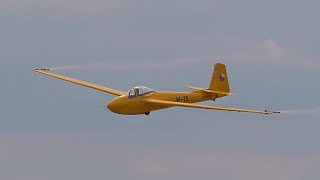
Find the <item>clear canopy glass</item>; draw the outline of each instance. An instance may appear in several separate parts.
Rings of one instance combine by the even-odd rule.
[[[131,89],[131,90],[127,92],[127,96],[130,98],[141,96],[145,94],[147,94],[151,92],[154,92],[154,90],[150,88],[142,86],[137,86]]]

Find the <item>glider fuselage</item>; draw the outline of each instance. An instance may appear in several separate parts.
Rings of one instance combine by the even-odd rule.
[[[168,101],[173,102],[194,103],[211,100],[215,100],[217,97],[212,94],[201,91],[185,92],[179,92],[159,91],[155,91],[144,95],[130,98],[126,95],[124,95],[117,97],[107,104],[107,108],[111,111],[118,114],[128,115],[132,115],[145,114],[146,112],[173,107],[173,105],[169,105],[149,104],[147,100],[151,99]]]

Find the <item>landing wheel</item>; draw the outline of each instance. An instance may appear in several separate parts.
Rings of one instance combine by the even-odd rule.
[[[146,112],[145,111],[145,115],[149,115],[150,113],[150,111]]]

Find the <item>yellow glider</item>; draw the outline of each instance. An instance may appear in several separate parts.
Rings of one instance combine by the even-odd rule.
[[[224,64],[216,63],[214,69],[209,87],[209,89],[189,86],[186,86],[194,91],[188,92],[176,92],[156,91],[143,86],[136,86],[126,93],[121,91],[98,85],[75,79],[52,73],[49,69],[36,69],[33,71],[46,75],[63,80],[80,85],[95,89],[100,91],[118,96],[107,104],[107,108],[114,113],[126,115],[133,115],[144,114],[149,115],[151,111],[163,109],[177,106],[180,107],[185,107],[216,110],[253,113],[268,114],[281,113],[279,112],[275,112],[244,109],[232,108],[228,107],[212,106],[197,104],[193,104],[193,103],[211,100],[214,101],[219,98],[230,95],[230,91],[227,72]]]

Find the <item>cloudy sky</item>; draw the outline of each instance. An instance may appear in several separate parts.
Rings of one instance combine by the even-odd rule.
[[[279,179],[319,179],[320,163],[320,100],[319,96],[320,58],[320,24],[319,1],[277,0],[254,1],[216,0],[165,0],[159,1],[129,0],[0,0],[0,78],[1,82],[0,107],[0,179],[17,180],[45,180],[114,179],[153,180],[176,179],[194,180],[219,179],[224,180],[235,179],[260,180]],[[267,116],[178,108],[152,112],[150,116],[120,116],[112,113],[103,107],[113,96],[34,73],[32,69],[38,67],[60,67],[55,72],[125,91],[136,85],[144,85],[157,90],[170,90],[183,91],[186,85],[208,87],[213,66],[217,61],[227,64],[232,91],[235,95],[204,104],[258,109],[287,110],[287,114]]]

